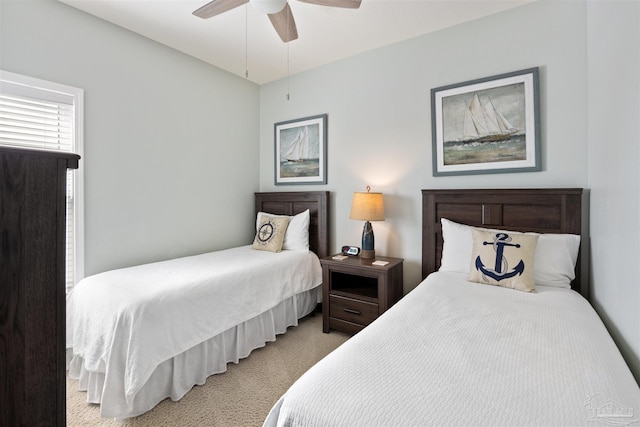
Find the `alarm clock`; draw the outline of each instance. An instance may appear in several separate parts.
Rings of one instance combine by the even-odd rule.
[[[342,254],[345,255],[357,256],[360,252],[360,248],[359,247],[351,246],[343,246],[342,249]]]

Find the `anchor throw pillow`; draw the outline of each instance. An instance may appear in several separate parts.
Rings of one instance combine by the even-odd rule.
[[[507,231],[487,231],[471,228],[473,241],[471,262],[468,280],[481,283],[490,284],[530,292],[535,291],[534,271],[533,267],[536,246],[539,236]]]
[[[289,222],[289,217],[277,217],[263,214],[260,218],[252,247],[254,249],[275,252],[281,252],[286,232]]]

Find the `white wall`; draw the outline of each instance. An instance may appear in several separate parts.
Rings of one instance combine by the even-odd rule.
[[[591,301],[604,321],[636,376],[640,382],[640,245],[640,13],[640,3],[636,1],[622,1],[600,2],[588,2],[588,85],[589,101],[588,118],[589,186],[591,190]]]
[[[353,191],[364,191],[366,185],[384,193],[387,220],[373,223],[378,254],[405,258],[404,291],[408,292],[419,283],[421,274],[421,188],[586,187],[587,181],[586,9],[583,2],[537,2],[522,7],[356,56],[290,78],[291,101],[286,101],[287,79],[262,86],[260,101],[261,190],[274,190],[273,123],[323,113],[328,113],[328,185],[301,187],[305,189],[326,189],[332,191],[332,248],[336,252],[342,244],[360,245],[363,222],[348,219]],[[430,88],[527,68],[540,66],[543,172],[457,177],[432,177]],[[293,48],[291,61],[296,61]]]
[[[85,173],[85,270],[87,275],[114,268],[249,243],[252,237],[253,192],[258,190],[258,86],[157,43],[53,0],[25,1],[1,0],[0,5],[0,69],[82,88],[85,94],[84,156],[80,164]]]

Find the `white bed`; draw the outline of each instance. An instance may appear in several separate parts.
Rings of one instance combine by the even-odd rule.
[[[575,270],[567,272],[565,260],[576,263],[575,236],[560,234],[580,231],[581,191],[532,191],[445,191],[424,191],[424,255],[427,277],[413,290],[375,321],[305,373],[278,401],[265,420],[265,426],[413,426],[436,425],[477,426],[537,425],[558,426],[593,425],[629,425],[640,420],[640,389],[599,317],[584,297],[569,286],[579,279]],[[468,281],[472,251],[465,249],[465,226],[441,220],[446,217],[488,228],[509,228],[554,234],[540,245],[544,253],[535,252],[535,293]],[[567,244],[558,246],[558,239]]]
[[[621,356],[599,318],[583,297],[569,289],[538,286],[535,294],[468,282],[464,273],[441,272],[433,274],[378,319],[309,370],[280,399],[265,422],[265,426],[378,426],[471,425],[475,426],[522,425],[577,426],[592,421],[593,412],[609,402],[628,412],[614,419],[622,421],[638,420],[640,408],[640,392]]]
[[[308,239],[313,250],[284,250],[276,253],[247,246],[106,272],[86,278],[77,285],[67,299],[67,349],[69,364],[69,376],[79,381],[78,390],[87,391],[87,402],[100,404],[102,417],[122,419],[142,414],[167,397],[177,401],[196,384],[203,384],[208,376],[225,371],[227,363],[236,362],[297,323],[298,319],[312,312],[321,300],[321,270],[317,254],[325,256],[327,192],[305,193],[256,193],[256,210],[283,215],[306,214]]]

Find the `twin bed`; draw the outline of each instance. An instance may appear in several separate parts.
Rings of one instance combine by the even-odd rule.
[[[560,426],[591,425],[630,425],[640,420],[640,389],[598,316],[581,293],[585,293],[578,250],[582,224],[582,189],[552,189],[546,190],[423,190],[423,281],[383,315],[306,372],[276,403],[265,421],[265,426],[312,426],[537,425]],[[517,245],[524,250],[528,241],[536,241],[525,264],[533,267],[534,292],[526,292],[519,282],[508,282],[513,289],[468,281],[475,267],[488,271],[487,275],[507,276],[519,268],[520,263],[500,264],[488,269],[484,249],[493,246],[505,260]],[[475,238],[479,228],[487,229],[497,240]]]
[[[255,193],[256,216],[259,223],[261,212],[288,217],[289,221],[281,252],[257,250],[247,246],[106,272],[86,278],[77,285],[67,299],[67,346],[69,377],[79,380],[78,389],[87,392],[87,402],[99,404],[102,417],[122,419],[142,414],[167,397],[177,401],[196,384],[203,384],[208,376],[226,371],[227,364],[248,356],[253,349],[261,347],[314,310],[322,295],[320,258],[328,255],[329,192],[280,192],[276,193]]]

